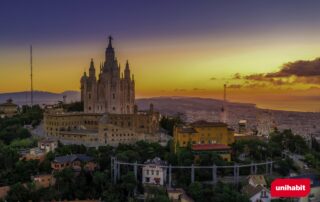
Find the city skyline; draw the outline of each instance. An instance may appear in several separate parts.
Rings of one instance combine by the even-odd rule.
[[[80,1],[77,5],[60,1],[50,4],[50,8],[39,1],[17,4],[8,2],[2,3],[0,23],[6,28],[0,38],[0,75],[7,75],[0,80],[0,93],[29,90],[29,45],[32,44],[34,49],[34,84],[36,90],[59,92],[67,90],[79,90],[79,79],[83,73],[84,69],[88,70],[90,59],[94,59],[97,68],[103,60],[103,51],[107,44],[107,37],[110,33],[114,38],[115,50],[123,70],[127,59],[137,79],[136,88],[138,98],[160,96],[190,96],[216,98],[222,99],[224,82],[228,84],[228,100],[255,103],[261,107],[302,111],[319,111],[320,77],[319,46],[319,23],[314,20],[320,15],[315,6],[317,2],[306,4],[298,1],[282,2],[262,2],[246,1],[230,5],[222,2],[202,2],[196,5],[183,1],[155,3],[151,4],[146,1],[127,2],[121,6],[112,1],[107,3]],[[89,15],[82,15],[85,11]]]

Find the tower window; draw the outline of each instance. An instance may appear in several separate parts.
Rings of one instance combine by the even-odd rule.
[[[89,92],[89,99],[91,99],[91,94]]]
[[[113,99],[115,99],[115,94],[113,94]]]
[[[113,108],[114,112],[116,109],[114,106]]]

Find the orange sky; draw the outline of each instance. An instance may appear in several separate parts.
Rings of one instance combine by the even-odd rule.
[[[232,79],[234,74],[248,75],[260,73],[266,73],[278,71],[283,63],[298,60],[310,60],[315,59],[320,51],[319,43],[294,36],[283,39],[272,35],[261,35],[253,39],[249,37],[241,36],[241,40],[233,37],[221,39],[221,38],[208,35],[196,40],[182,37],[173,39],[168,38],[127,41],[115,38],[114,45],[117,57],[123,68],[125,60],[128,59],[136,80],[136,90],[137,97],[165,96],[170,95],[222,98],[222,87],[224,83],[230,85],[242,85],[247,81],[244,79]],[[70,44],[60,43],[45,46],[34,44],[34,85],[37,90],[56,92],[79,89],[79,80],[84,70],[88,68],[90,58],[94,58],[96,68],[103,59],[106,40],[97,41],[85,41],[81,43],[74,43]],[[319,93],[319,90],[306,90],[312,87],[320,87],[316,84],[305,84],[301,83],[277,86],[268,83],[264,87],[245,87],[228,89],[228,99],[232,101],[255,102],[260,106],[295,110],[295,105],[289,106],[276,103],[289,99],[292,95],[309,96]],[[24,91],[29,89],[29,54],[27,46],[18,46],[0,50],[0,73],[1,77],[0,84],[0,92]],[[296,104],[296,110],[320,110],[315,101],[305,100],[305,104],[311,102],[307,107],[300,104]],[[274,99],[266,101],[265,97],[270,97]],[[303,99],[298,103],[304,103]]]

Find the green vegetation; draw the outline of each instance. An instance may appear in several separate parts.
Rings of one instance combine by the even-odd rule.
[[[68,112],[80,112],[84,110],[84,107],[83,102],[71,102],[73,103],[63,104],[63,109]]]
[[[160,125],[161,127],[169,132],[169,135],[173,136],[173,129],[175,125],[182,124],[183,122],[183,121],[180,115],[179,115],[172,117],[168,117],[166,116],[162,117],[160,121]]]
[[[26,129],[22,127],[25,125],[30,125],[35,126],[39,124],[43,117],[43,113],[41,109],[38,105],[36,105],[32,107],[24,106],[22,108],[21,113],[9,118],[4,118],[0,119],[0,141],[1,141],[5,144],[10,144],[14,141],[15,141],[14,145],[18,146],[23,146],[23,143],[25,143],[27,147],[29,147],[28,146],[27,142],[22,142],[18,143],[17,141],[31,137],[31,136],[30,132]]]
[[[198,182],[193,182],[195,183],[190,184],[188,188],[188,192],[192,198],[196,201],[212,201],[219,202],[232,201],[243,202],[247,202],[250,200],[245,196],[240,194],[239,190],[235,189],[233,186],[229,185],[219,182],[212,189],[212,186],[204,185]]]
[[[134,197],[135,193],[148,192],[146,201],[153,202],[170,202],[169,198],[163,189],[153,188],[144,189],[140,181],[136,180],[131,168],[125,166],[121,167],[121,177],[115,185],[111,182],[111,157],[115,156],[120,161],[144,163],[147,159],[159,157],[172,165],[189,165],[194,164],[206,166],[211,165],[230,165],[234,163],[223,161],[218,154],[211,152],[202,152],[197,154],[191,151],[190,147],[179,149],[175,155],[172,151],[171,142],[165,147],[155,143],[149,143],[141,141],[131,145],[121,144],[116,148],[109,146],[101,146],[97,148],[88,148],[82,145],[64,145],[59,143],[55,152],[49,152],[41,163],[35,160],[29,161],[19,160],[19,150],[36,146],[36,139],[31,138],[29,131],[22,126],[26,124],[38,125],[42,118],[42,110],[37,106],[32,108],[23,106],[21,113],[11,118],[0,119],[0,167],[0,184],[9,185],[11,189],[6,197],[6,201],[41,201],[83,199],[96,199],[100,198],[105,201],[121,202],[126,201],[136,201]],[[275,132],[268,141],[250,140],[236,142],[232,145],[234,162],[247,163],[263,161],[272,159],[278,162],[274,169],[281,175],[286,176],[292,170],[297,171],[292,160],[283,156],[284,150],[305,156],[305,162],[316,168],[320,168],[320,145],[314,140],[312,144],[313,149],[309,149],[303,138],[293,135],[290,130]],[[182,170],[173,170],[172,182],[174,186],[183,188],[195,201],[249,201],[246,197],[240,194],[240,188],[219,182],[215,186],[203,184],[199,182],[211,180],[212,174],[210,169],[195,169],[195,182],[190,185],[191,175],[190,169]],[[53,187],[37,189],[31,180],[31,176],[43,173],[52,173],[51,162],[55,156],[78,153],[85,154],[94,157],[100,169],[92,173],[83,171],[76,173],[70,169],[66,169],[53,173],[57,183]],[[174,125],[183,122],[178,116],[173,118],[163,117],[160,125],[172,134]],[[77,111],[81,109],[81,103],[73,103],[64,106],[67,111]],[[219,176],[233,175],[233,170],[223,169],[217,171]],[[238,159],[240,154],[246,154],[246,159]],[[247,174],[251,171],[241,170],[241,174]]]

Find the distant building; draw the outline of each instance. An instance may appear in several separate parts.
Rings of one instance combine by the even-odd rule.
[[[252,202],[270,202],[271,200],[271,196],[270,191],[266,188],[262,186],[258,185],[259,186],[253,186],[249,184],[246,184],[242,189],[242,193],[248,196],[249,200]]]
[[[174,129],[174,143],[175,153],[179,148],[183,148],[188,146],[200,144],[201,145],[206,145],[211,144],[213,145],[218,144],[229,145],[234,142],[234,133],[233,129],[228,128],[228,125],[224,123],[218,122],[199,121],[186,125],[176,126]]]
[[[26,150],[20,151],[21,157],[20,159],[29,160],[39,160],[41,163],[45,158],[46,154],[51,151],[52,152],[54,152],[58,145],[57,146],[57,141],[45,139],[46,140],[39,140],[38,143],[38,147],[33,148]]]
[[[262,136],[269,137],[270,133],[274,132],[276,127],[276,125],[274,119],[273,114],[271,110],[262,110],[258,112],[257,115],[256,120],[257,118],[257,132],[259,136]]]
[[[37,161],[41,162],[45,159],[46,153],[45,151],[40,149],[41,148],[34,147],[36,148],[33,148],[26,150],[20,152],[21,155],[20,160],[24,160],[28,161],[33,160],[39,160]]]
[[[54,171],[58,171],[62,170],[66,168],[71,168],[76,171],[81,171],[79,170],[83,169],[86,171],[94,171],[97,167],[98,165],[95,163],[93,158],[89,156],[82,154],[71,154],[73,155],[69,155],[56,157],[55,158],[51,163],[51,166]]]
[[[51,186],[55,185],[55,179],[52,174],[44,174],[40,175],[37,175],[32,177],[32,180],[35,184],[37,189],[42,188],[47,188]]]
[[[159,158],[157,157],[151,160],[147,160],[144,164],[143,168],[142,169],[143,178],[142,179],[143,184],[154,185],[161,185],[161,186],[165,185],[166,179],[166,173],[167,169],[163,166],[167,166],[167,162],[165,161],[163,161]]]
[[[128,61],[126,63],[124,73],[121,73],[119,64],[116,58],[111,39],[109,36],[109,43],[105,53],[105,60],[100,66],[98,79],[96,76],[96,70],[92,59],[89,66],[89,76],[85,72],[80,81],[81,89],[81,99],[84,104],[84,112],[64,112],[61,106],[54,106],[46,108],[44,115],[44,128],[47,136],[57,139],[66,144],[83,144],[87,146],[111,145],[116,146],[121,143],[132,144],[138,141],[143,140],[149,142],[159,142],[166,141],[166,138],[162,138],[164,134],[159,127],[159,122],[160,116],[158,112],[155,112],[152,103],[148,111],[138,111],[137,105],[134,105],[135,99],[135,82],[130,70]]]
[[[192,151],[196,154],[200,154],[204,152],[208,153],[209,152],[213,152],[219,154],[223,160],[227,161],[231,161],[231,150],[232,150],[230,146],[222,144],[195,144],[191,146]]]
[[[245,134],[247,131],[247,120],[240,120],[238,124],[238,133],[243,134]]]
[[[18,110],[18,105],[14,104],[12,99],[8,99],[5,103],[0,104],[0,116],[3,117],[11,117],[17,114]]]
[[[55,150],[58,146],[58,145],[57,141],[53,140],[45,139],[43,140],[39,140],[38,143],[38,148],[39,148],[47,153],[50,152],[54,152]]]

